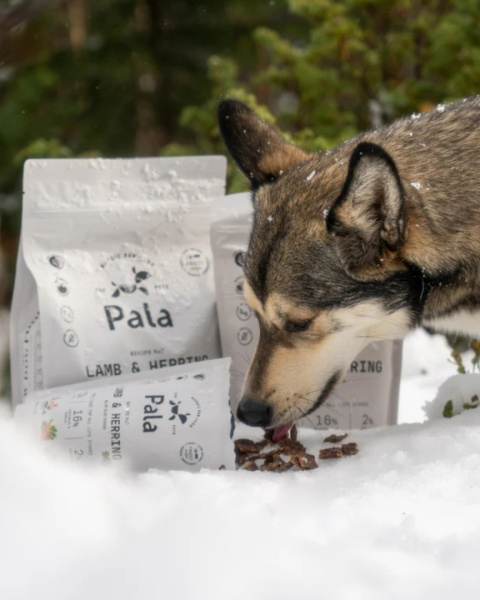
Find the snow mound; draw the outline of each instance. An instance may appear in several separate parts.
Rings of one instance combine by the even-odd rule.
[[[317,471],[279,474],[226,471],[180,472],[154,472],[138,475],[98,468],[87,468],[46,458],[32,441],[24,439],[7,416],[0,417],[0,597],[10,600],[83,600],[126,599],[266,600],[335,598],[381,600],[470,597],[478,586],[477,554],[480,543],[480,457],[480,410],[465,411],[457,417],[349,433],[347,441],[358,442],[359,455],[321,462]],[[315,454],[328,432],[301,431],[301,438]]]
[[[446,380],[439,388],[435,399],[425,404],[423,408],[428,418],[433,419],[442,417],[447,402],[451,401],[452,405],[452,415],[457,415],[461,413],[465,410],[465,405],[473,407],[477,404],[480,397],[480,374],[476,373],[454,375]]]

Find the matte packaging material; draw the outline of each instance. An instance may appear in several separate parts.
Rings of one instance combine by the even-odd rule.
[[[209,240],[209,211],[212,198],[224,193],[226,160],[219,156],[139,159],[92,159],[30,160],[25,164],[23,218],[11,320],[12,387],[14,403],[19,404],[31,391],[73,383],[188,364],[220,357],[211,252]]]
[[[34,438],[39,439],[46,453],[53,457],[65,455],[78,462],[126,464],[137,472],[150,469],[198,471],[203,468],[217,469],[223,467],[231,469],[235,468],[232,435],[232,420],[228,403],[229,359],[219,359],[190,365],[168,368],[156,373],[145,373],[101,381],[90,382],[33,392],[16,408],[15,417],[18,425],[31,430]]]

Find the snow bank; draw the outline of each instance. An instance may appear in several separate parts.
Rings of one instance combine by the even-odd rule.
[[[7,415],[0,416],[0,598],[7,600],[77,600],[134,599],[277,600],[333,598],[344,600],[424,600],[428,598],[474,597],[479,584],[477,558],[480,545],[480,407],[449,419],[433,418],[426,422],[349,433],[347,440],[357,442],[360,450],[356,456],[321,462],[317,471],[279,474],[215,471],[192,474],[181,472],[151,472],[138,476],[105,468],[82,469],[71,463],[51,462],[34,443],[15,431]],[[326,433],[303,431],[301,436],[310,451],[317,452]],[[432,399],[436,390],[426,385],[413,391],[410,401]],[[428,364],[409,376],[433,381],[425,371],[438,375]],[[447,396],[460,389],[452,378]],[[441,406],[445,396],[442,389],[433,405]]]

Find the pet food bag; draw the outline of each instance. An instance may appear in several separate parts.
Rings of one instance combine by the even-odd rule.
[[[241,396],[244,378],[255,349],[259,334],[258,324],[255,316],[243,299],[243,268],[252,222],[252,206],[250,193],[242,193],[215,199],[212,206],[211,240],[214,260],[215,282],[222,351],[224,355],[232,358],[230,394],[231,407],[235,411]],[[401,367],[402,342],[397,340],[370,343],[351,364],[345,379],[319,409],[297,422],[301,427],[350,429],[397,423],[398,397]]]
[[[203,468],[217,469],[221,466],[231,469],[235,469],[231,413],[228,405],[229,359],[220,359],[170,368],[156,374],[143,372],[138,375],[72,385],[33,392],[16,409],[15,418],[18,423],[29,429],[45,446],[47,453],[54,456],[69,455],[72,460],[84,462],[125,463],[135,470],[144,471],[150,468],[197,471]]]
[[[212,198],[224,193],[226,159],[219,157],[124,159],[29,160],[25,163],[23,217],[11,320],[12,393],[16,404],[32,391],[98,378],[192,363],[220,357],[209,232],[209,211]]]

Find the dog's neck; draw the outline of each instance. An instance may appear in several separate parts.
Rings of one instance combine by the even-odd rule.
[[[402,251],[402,259],[410,272],[420,307],[422,325],[446,331],[455,331],[467,333],[471,335],[480,335],[480,246],[476,252],[478,234],[474,236],[474,231],[480,231],[480,223],[471,222],[469,226],[448,235],[435,223],[426,206],[420,219],[416,210],[410,212],[409,228],[405,245]]]

